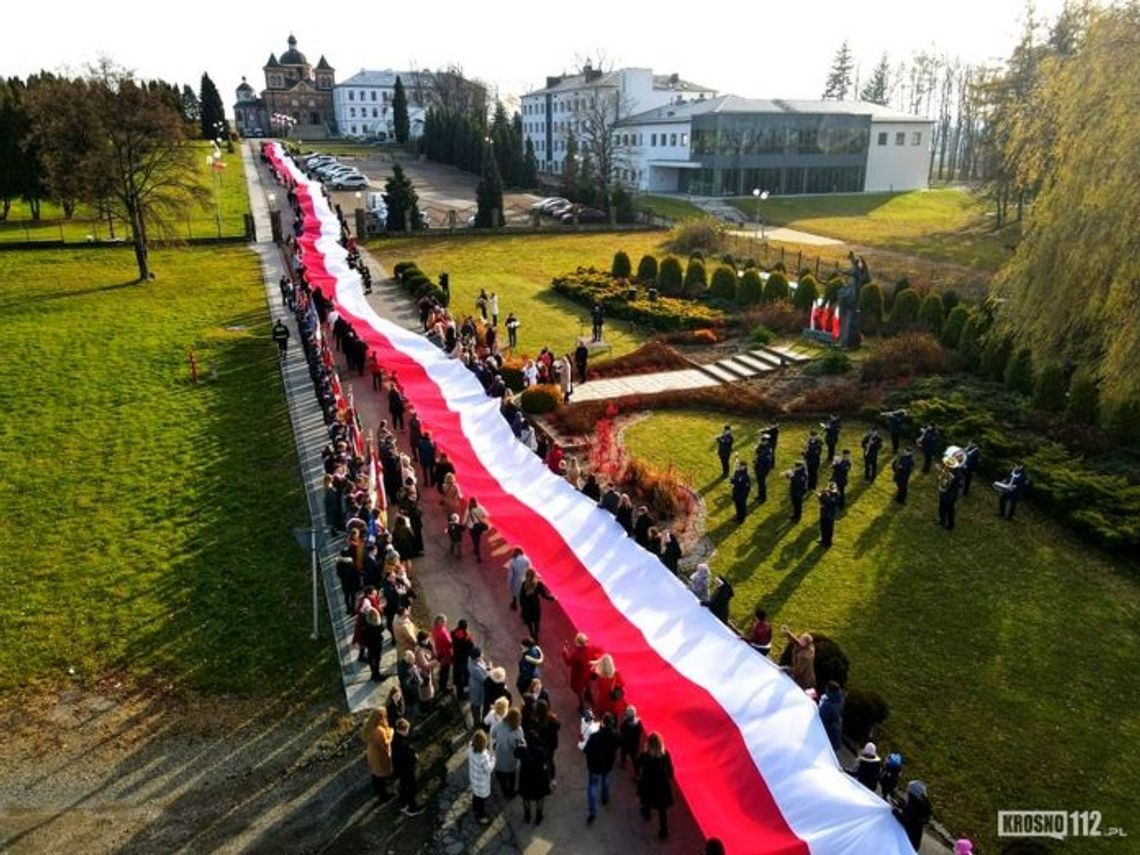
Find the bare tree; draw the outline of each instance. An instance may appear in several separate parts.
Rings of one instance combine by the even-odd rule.
[[[618,133],[617,124],[632,112],[632,100],[614,84],[596,85],[582,93],[573,114],[579,145],[584,158],[588,158],[593,166],[594,178],[603,206],[609,206],[614,185],[621,173],[630,163],[629,132]],[[604,78],[604,74],[595,81],[600,84]]]
[[[152,278],[148,259],[150,235],[173,235],[178,221],[195,201],[204,206],[209,194],[196,179],[195,149],[187,135],[185,122],[164,94],[144,87],[131,73],[104,58],[81,79],[56,78],[36,86],[30,97],[35,132],[51,188],[82,188],[82,199],[128,223],[140,280]]]

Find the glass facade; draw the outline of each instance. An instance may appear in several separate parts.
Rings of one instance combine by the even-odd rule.
[[[811,193],[862,192],[864,184],[867,153],[870,140],[870,117],[837,114],[759,113],[712,113],[693,117],[691,157],[702,166],[690,174],[687,182],[689,192],[704,195],[749,195],[754,188],[781,195]]]

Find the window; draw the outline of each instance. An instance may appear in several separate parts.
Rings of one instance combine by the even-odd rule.
[[[366,91],[362,90],[360,92],[360,96],[359,100],[364,101],[365,99],[365,92]]]
[[[351,109],[350,107],[349,113],[350,117],[355,118],[356,114],[356,110],[353,106]]]
[[[921,132],[912,132],[912,146],[919,146],[921,143],[922,136]]]
[[[888,141],[888,132],[880,132],[878,135],[878,146],[886,146]]]
[[[355,100],[355,92],[351,90],[348,93],[348,98],[351,102]]]
[[[354,125],[351,125],[350,131],[353,135],[357,133],[357,127],[354,123]]]
[[[896,133],[895,142],[896,146],[900,146],[905,145],[905,132],[900,131]]]
[[[372,117],[377,119],[378,115],[378,110],[375,106],[372,109]]]
[[[681,146],[688,146],[688,133],[681,133]]]
[[[670,146],[677,146],[677,133],[670,133]]]
[[[376,91],[372,90],[370,93],[370,97],[371,101],[375,102],[377,99]]]
[[[650,147],[656,147],[657,143],[657,134],[652,132],[651,136]]]

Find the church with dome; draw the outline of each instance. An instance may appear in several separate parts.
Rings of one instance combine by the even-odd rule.
[[[235,125],[243,136],[278,135],[282,130],[272,122],[275,115],[287,115],[294,121],[288,135],[308,139],[321,139],[335,134],[336,128],[333,101],[335,71],[322,54],[315,66],[311,65],[304,54],[298,49],[296,37],[289,35],[288,49],[279,56],[271,53],[264,69],[265,89],[258,96],[244,76],[236,92],[237,101],[234,105]]]

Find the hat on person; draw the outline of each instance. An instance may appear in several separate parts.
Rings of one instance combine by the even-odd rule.
[[[877,748],[874,742],[867,742],[860,753],[860,757],[873,760],[879,759],[877,755]]]
[[[899,753],[890,753],[885,761],[885,765],[889,768],[897,769],[902,767],[903,761],[903,756]]]
[[[954,847],[953,851],[954,855],[973,855],[973,843],[968,839],[963,838],[955,841]]]
[[[924,782],[920,780],[912,780],[907,787],[907,795],[918,798],[926,798],[926,786]]]

